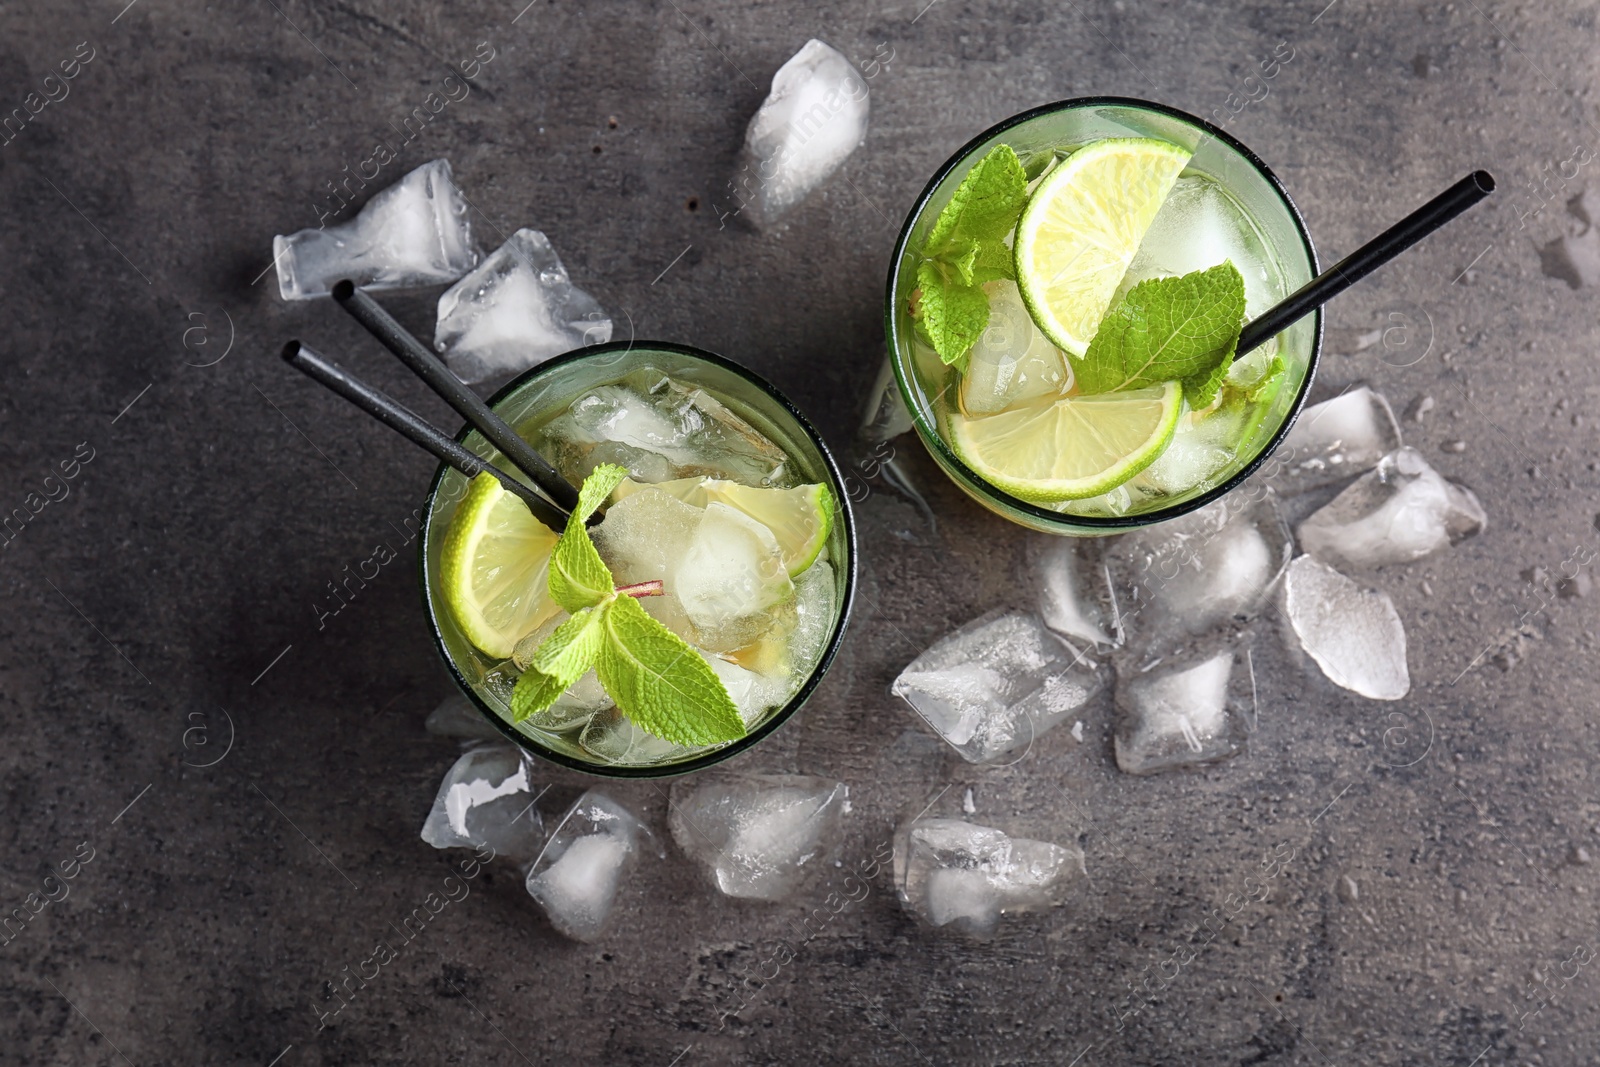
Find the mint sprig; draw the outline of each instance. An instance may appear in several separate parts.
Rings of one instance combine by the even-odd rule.
[[[745,737],[745,726],[723,683],[698,652],[644,610],[629,590],[618,590],[613,577],[589,537],[585,522],[629,472],[619,465],[598,465],[580,489],[579,500],[552,554],[549,572],[549,595],[571,614],[535,651],[514,690],[510,706],[515,720],[521,721],[546,708],[592,667],[621,712],[646,732],[680,745],[709,745]]]
[[[917,272],[919,298],[915,312],[919,329],[947,366],[963,359],[989,323],[989,304],[980,286],[989,281],[1014,278],[1013,256],[1003,239],[1014,228],[1027,198],[1027,179],[1017,155],[1009,145],[1001,144],[992,149],[968,172],[931,229]]]
[[[1083,358],[1073,367],[1079,389],[1087,395],[1135,389],[1175,380],[1180,381],[1191,408],[1198,410],[1211,406],[1231,366],[1244,315],[1244,288],[1242,276],[1230,261],[1179,277],[1150,279],[1136,285],[1100,325]]]

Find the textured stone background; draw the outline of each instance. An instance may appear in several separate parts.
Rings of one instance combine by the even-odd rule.
[[[1567,203],[1596,178],[1596,5],[1460,3],[915,3],[527,2],[29,2],[0,5],[0,108],[12,109],[85,40],[96,58],[1,154],[0,509],[11,510],[83,442],[94,458],[0,553],[0,904],[9,912],[84,841],[95,858],[0,954],[0,1064],[792,1063],[1473,1064],[1591,1063],[1600,1025],[1596,940],[1596,596],[1546,599],[1540,580],[1595,549],[1595,295],[1540,270],[1545,244],[1584,225]],[[421,503],[432,463],[278,363],[282,341],[304,336],[443,422],[442,409],[330,305],[283,306],[265,269],[272,235],[314,224],[324,188],[483,42],[496,51],[471,97],[447,108],[388,173],[447,155],[486,232],[528,224],[547,231],[575,276],[638,334],[692,342],[746,361],[778,383],[845,449],[881,352],[881,287],[896,226],[931,170],[981,128],[1037,103],[1084,94],[1144,95],[1203,115],[1256,95],[1228,125],[1280,172],[1328,261],[1477,165],[1500,176],[1497,197],[1333,305],[1319,394],[1365,379],[1404,406],[1430,395],[1437,405],[1405,432],[1443,472],[1478,489],[1492,517],[1485,535],[1415,567],[1376,573],[1408,624],[1414,693],[1394,706],[1359,701],[1302,672],[1266,626],[1253,653],[1264,711],[1249,755],[1205,773],[1132,781],[1111,767],[1107,702],[1091,709],[1082,745],[1058,729],[1012,767],[977,770],[946,754],[885,691],[921,645],[994,605],[1024,602],[1021,535],[962,499],[908,438],[899,453],[940,516],[937,531],[879,482],[859,508],[864,578],[846,650],[809,707],[742,767],[838,776],[853,790],[848,861],[863,864],[916,809],[955,811],[970,787],[980,822],[1085,846],[1091,879],[1064,910],[1013,922],[983,947],[925,933],[900,911],[887,875],[840,913],[721,900],[675,850],[637,875],[611,939],[579,947],[554,936],[509,870],[492,871],[319,1032],[327,983],[363,957],[449,870],[416,833],[455,747],[420,726],[448,686],[424,633],[411,563],[396,563],[321,629],[313,606]],[[874,69],[867,145],[777,233],[718,223],[742,130],[778,65],[813,35]],[[1266,901],[1232,904],[1267,855],[1288,856]],[[614,792],[664,829],[665,792],[638,784]],[[740,989],[783,940],[795,954],[758,992]],[[418,329],[431,329],[431,291],[391,302]],[[1294,56],[1269,83],[1245,80],[1281,41]],[[552,815],[583,782],[551,772]],[[1231,919],[1204,949],[1192,931],[1217,910]]]

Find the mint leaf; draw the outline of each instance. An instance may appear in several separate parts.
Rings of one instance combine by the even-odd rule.
[[[1192,408],[1209,405],[1233,357],[1244,314],[1244,290],[1242,277],[1230,261],[1176,278],[1155,278],[1137,284],[1101,324],[1081,361],[1074,368],[1079,389],[1087,395],[1140,388],[1173,380],[1181,381]]]
[[[982,247],[979,241],[968,239],[961,242],[957,249],[947,257],[947,261],[953,266],[962,284],[966,286],[974,285],[974,273]]]
[[[916,275],[920,291],[919,326],[946,365],[958,363],[966,355],[989,322],[988,298],[979,287],[986,281],[1014,278],[1013,256],[1003,239],[1013,230],[1027,199],[1027,176],[1013,148],[1002,143],[990,151],[966,175],[930,231]]]
[[[1194,375],[1183,380],[1183,387],[1191,409],[1198,411],[1210,407],[1223,387],[1232,364],[1231,352],[1228,357],[1219,362],[1209,371]]]
[[[515,721],[521,721],[548,707],[595,663],[605,643],[603,623],[604,607],[592,607],[580,610],[557,627],[535,651],[528,670],[520,676],[512,695],[511,707]]]
[[[571,683],[562,684],[559,680],[535,670],[526,670],[518,679],[510,703],[513,719],[519,722],[549,707],[566,689]]]
[[[927,255],[937,256],[944,245],[956,239],[965,237],[999,242],[1014,227],[1027,198],[1027,178],[1023,167],[1011,145],[1001,144],[990,150],[966,175],[936,221],[928,239]]]
[[[736,740],[746,735],[744,722],[719,678],[697,651],[651,616],[635,599],[622,595],[604,609],[603,627],[607,638],[595,666],[602,684],[628,718],[650,734],[681,745],[706,745]]]
[[[552,553],[548,579],[550,595],[561,607],[574,614],[600,603],[616,591],[612,577],[591,541],[586,528],[586,520],[629,473],[626,468],[612,464],[600,464],[585,480],[580,490],[578,503]]]
[[[926,336],[945,364],[955,363],[964,357],[988,325],[990,308],[986,294],[978,287],[960,282],[958,278],[946,278],[945,271],[954,269],[932,260],[922,262],[918,269],[918,284],[921,291],[920,310],[920,324]]]
[[[531,668],[562,683],[563,688],[572,685],[592,666],[598,657],[605,640],[602,618],[604,609],[596,607],[583,609],[563,622],[536,650],[530,664]]]
[[[568,530],[575,524],[583,525],[593,513],[630,474],[628,468],[615,464],[598,464],[580,487],[577,505],[568,524]]]
[[[979,285],[989,281],[1005,279],[1015,280],[1015,261],[1012,249],[999,241],[979,242],[977,254],[972,263],[971,274],[973,283]]]

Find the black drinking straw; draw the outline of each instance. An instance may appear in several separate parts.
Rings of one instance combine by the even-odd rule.
[[[338,368],[297,340],[285,345],[281,356],[289,364],[469,477],[487,471],[525,502],[533,516],[556,532],[565,529],[567,516],[533,489],[475,455],[443,432],[388,396]]]
[[[568,511],[577,506],[578,490],[470,390],[425,346],[367,293],[357,288],[349,279],[336,283],[332,290],[334,300],[484,436],[499,449],[509,462],[528,475],[541,490],[562,509]]]
[[[1241,355],[1259,346],[1316,308],[1399,255],[1489,195],[1495,189],[1495,179],[1486,171],[1477,169],[1349,255],[1244,327],[1237,343],[1236,354]]]

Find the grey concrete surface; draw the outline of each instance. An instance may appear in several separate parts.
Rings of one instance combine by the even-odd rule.
[[[1166,1064],[1574,1064],[1594,1062],[1600,1041],[1595,784],[1598,595],[1547,599],[1540,582],[1596,543],[1596,293],[1540,269],[1547,243],[1586,226],[1568,202],[1597,181],[1596,8],[1592,3],[1001,3],[524,2],[27,2],[0,4],[0,111],[18,107],[84,41],[94,57],[0,152],[0,510],[34,506],[57,465],[92,454],[0,553],[0,907],[24,907],[52,869],[92,856],[0,951],[0,1063],[10,1065],[583,1063]],[[1491,514],[1487,533],[1419,565],[1375,573],[1407,622],[1414,691],[1394,706],[1360,701],[1303,672],[1268,632],[1253,653],[1264,713],[1249,754],[1205,773],[1130,780],[1111,765],[1107,702],[1087,714],[1083,744],[1058,729],[1012,767],[976,770],[946,753],[886,691],[919,646],[992,606],[1024,602],[1021,534],[966,502],[908,437],[896,447],[940,516],[937,531],[879,481],[861,505],[863,584],[846,650],[808,708],[740,767],[837,776],[852,787],[847,859],[866,863],[900,818],[929,804],[1019,833],[1084,844],[1091,878],[1064,909],[1011,922],[986,946],[925,932],[901,912],[885,873],[860,902],[754,906],[721,899],[676,850],[636,875],[611,938],[581,947],[555,936],[508,869],[492,869],[320,1028],[334,983],[442,882],[450,862],[416,835],[454,746],[421,730],[448,684],[425,635],[409,548],[345,609],[318,625],[326,585],[395,534],[425,493],[431,462],[282,366],[276,348],[300,335],[442,421],[441,409],[331,306],[281,304],[267,269],[272,235],[314,224],[327,187],[485,41],[494,53],[469,98],[448,105],[390,170],[448,156],[486,231],[531,225],[547,231],[575,276],[639,335],[692,342],[750,363],[788,392],[844,449],[881,351],[881,287],[897,224],[930,172],[970,135],[1032,104],[1091,93],[1145,96],[1205,115],[1246,102],[1227,125],[1279,171],[1329,261],[1474,166],[1496,171],[1497,197],[1334,304],[1319,394],[1367,380],[1404,406],[1436,401],[1405,433],[1443,472],[1476,488]],[[775,233],[718,224],[742,131],[776,67],[812,35],[875,67],[868,143]],[[614,790],[663,830],[665,792],[644,783]],[[410,324],[431,327],[432,290],[389,302]],[[1285,857],[1263,901],[1244,887],[1269,856]],[[1270,82],[1249,79],[1283,42],[1294,54]],[[551,770],[551,814],[584,780]]]

